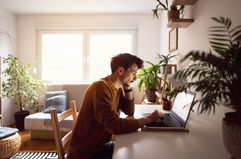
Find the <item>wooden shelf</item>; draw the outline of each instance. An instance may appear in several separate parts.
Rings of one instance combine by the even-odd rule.
[[[195,21],[193,20],[195,19],[173,19],[169,21],[167,27],[172,28],[186,28]],[[193,5],[199,0],[173,0],[172,3],[174,5]]]
[[[170,28],[186,28],[194,22],[194,19],[172,19],[168,22],[167,27]]]
[[[173,0],[173,5],[193,5],[199,0]]]

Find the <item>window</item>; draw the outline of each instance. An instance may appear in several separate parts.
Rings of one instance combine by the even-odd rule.
[[[98,31],[64,31],[60,32],[54,31],[40,31],[38,35],[40,40],[39,55],[41,63],[40,70],[41,78],[45,81],[51,83],[89,83],[99,79],[108,75],[111,73],[110,64],[110,58],[117,54],[126,52],[131,53],[136,52],[136,35],[134,30],[103,31],[102,30]]]
[[[47,33],[42,35],[42,48],[41,46],[42,54],[42,78],[44,81],[51,82],[65,83],[66,82],[73,83],[79,81],[81,81],[83,76],[82,71],[83,63],[82,65],[83,57],[83,34],[51,34]],[[79,69],[74,69],[77,68]]]

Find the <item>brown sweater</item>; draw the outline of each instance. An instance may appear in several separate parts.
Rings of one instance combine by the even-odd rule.
[[[94,83],[88,88],[83,101],[77,120],[69,146],[68,153],[68,157],[71,159],[87,159],[89,158],[102,148],[105,143],[110,141],[112,134],[120,134],[135,131],[139,128],[139,124],[137,119],[127,119],[118,117],[120,108],[125,114],[130,115],[134,115],[134,101],[129,101],[123,97],[121,89],[116,89],[112,84],[108,78],[106,77]]]

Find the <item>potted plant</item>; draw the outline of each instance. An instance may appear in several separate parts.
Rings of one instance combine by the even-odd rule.
[[[138,81],[137,86],[137,87],[140,92],[141,88],[145,88],[145,93],[148,101],[151,102],[155,102],[157,101],[157,97],[155,93],[159,88],[160,87],[161,77],[159,76],[160,70],[160,66],[158,62],[158,64],[154,64],[148,61],[144,61],[150,65],[150,67],[144,68],[141,69],[137,74]]]
[[[160,0],[156,0],[158,3],[155,8],[156,9],[152,9],[153,14],[153,18],[154,17],[160,18],[158,16],[158,12],[163,10],[168,11],[168,21],[170,21],[170,19],[178,19],[180,15],[180,11],[182,13],[184,9],[184,5],[179,6],[179,7],[172,5],[169,6],[168,1],[169,0],[165,0],[165,3],[161,2]]]
[[[192,51],[185,56],[181,61],[182,62],[189,60],[193,63],[188,67],[178,71],[175,74],[175,78],[181,80],[191,79],[171,92],[171,96],[175,96],[179,92],[190,89],[194,90],[200,94],[200,98],[196,99],[194,103],[198,103],[198,111],[201,113],[210,113],[212,110],[215,114],[215,107],[223,105],[233,109],[235,111],[225,113],[225,116],[222,121],[224,145],[230,154],[235,158],[241,157],[241,96],[240,98],[241,92],[241,24],[231,29],[232,21],[228,18],[221,17],[217,18],[213,17],[212,19],[220,25],[210,27],[209,32],[209,42],[212,48],[209,52],[199,51]]]
[[[159,63],[161,67],[161,72],[164,78],[163,79],[163,84],[161,88],[161,101],[163,105],[163,109],[166,110],[171,110],[172,106],[172,102],[171,101],[168,97],[171,90],[171,85],[168,81],[168,74],[172,74],[172,67],[177,65],[175,65],[169,64],[170,60],[176,56],[178,55],[176,54],[170,54],[164,55],[158,54]]]
[[[2,84],[3,97],[4,96],[11,98],[15,99],[15,104],[19,107],[19,111],[15,113],[15,117],[16,127],[20,130],[24,130],[24,120],[25,116],[29,115],[29,110],[31,109],[35,109],[33,110],[38,111],[39,106],[38,97],[38,89],[43,86],[43,83],[39,80],[35,79],[31,77],[28,71],[30,66],[28,65],[21,64],[19,63],[17,58],[12,55],[9,54],[8,56],[3,58],[3,63],[8,65],[8,67],[3,71],[3,75],[4,77],[5,75],[6,79]]]

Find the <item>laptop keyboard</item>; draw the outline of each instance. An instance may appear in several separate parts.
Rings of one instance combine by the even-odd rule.
[[[179,125],[174,121],[176,120],[172,119],[172,117],[168,114],[166,114],[164,118],[159,119],[152,123],[147,125],[148,126],[163,127],[179,127]]]

